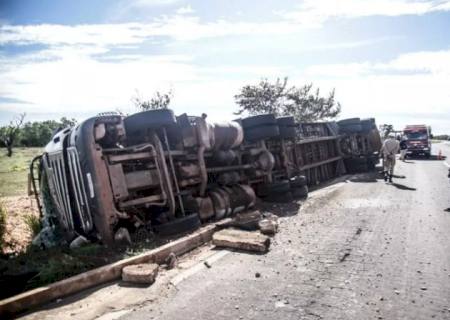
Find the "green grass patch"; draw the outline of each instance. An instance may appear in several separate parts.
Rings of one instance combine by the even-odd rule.
[[[12,157],[6,157],[6,148],[0,148],[0,196],[8,196],[25,195],[27,191],[27,185],[29,166],[33,158],[43,152],[43,148],[14,148]]]

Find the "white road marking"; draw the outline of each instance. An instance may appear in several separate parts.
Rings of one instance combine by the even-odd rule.
[[[448,163],[444,161],[443,163],[446,167],[450,168],[450,164],[448,164]]]

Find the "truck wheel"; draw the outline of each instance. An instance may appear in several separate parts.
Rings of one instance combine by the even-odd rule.
[[[159,235],[166,236],[177,234],[197,229],[201,224],[198,214],[194,213],[181,218],[178,218],[174,220],[160,225],[156,225],[154,228]]]
[[[280,132],[278,126],[275,124],[266,124],[268,125],[263,125],[256,127],[249,128],[244,130],[244,136],[246,140],[251,141],[263,140],[279,136]]]
[[[308,195],[308,191],[309,191],[307,186],[305,184],[304,186],[292,189],[292,194],[294,198],[306,198]]]
[[[369,118],[367,119],[362,119],[361,122],[362,130],[365,132],[371,131],[372,129],[376,128],[375,124],[375,120],[373,118]]]
[[[285,193],[278,193],[272,194],[266,198],[263,200],[267,202],[282,203],[287,203],[293,201],[293,196],[291,192],[289,191]]]
[[[164,126],[168,126],[176,124],[176,119],[174,114],[172,110],[168,109],[162,109],[160,110],[153,110],[145,111],[133,114],[125,118],[124,121],[125,128],[128,135],[132,135],[137,133],[141,131],[145,131],[149,129],[159,128]]]
[[[242,126],[245,128],[251,128],[264,125],[276,125],[277,121],[274,114],[263,114],[261,115],[253,116],[242,119]]]
[[[279,126],[285,126],[289,127],[294,126],[296,125],[294,117],[290,116],[286,116],[284,117],[280,117],[276,119],[277,122]]]
[[[337,122],[338,125],[341,126],[345,126],[349,125],[360,124],[361,121],[360,118],[347,118],[349,119],[344,119]]]
[[[299,176],[297,176],[290,179],[290,184],[291,188],[297,188],[302,187],[307,185],[307,180],[305,176],[301,175]]]
[[[350,125],[346,125],[340,126],[339,131],[345,133],[359,133],[363,131],[363,128],[361,124],[348,124]]]
[[[285,139],[294,139],[296,136],[296,131],[295,127],[291,126],[285,126],[279,125],[279,134],[280,138]]]
[[[272,184],[262,184],[260,185],[256,188],[256,192],[259,197],[265,197],[269,196],[273,194],[281,194],[286,193],[290,191],[290,185],[289,183],[286,179],[285,181],[270,183]]]

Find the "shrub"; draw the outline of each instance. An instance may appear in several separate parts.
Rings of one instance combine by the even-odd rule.
[[[40,220],[38,216],[31,214],[27,214],[24,218],[24,220],[27,226],[31,232],[33,237],[35,237],[41,231],[42,227],[41,221]]]

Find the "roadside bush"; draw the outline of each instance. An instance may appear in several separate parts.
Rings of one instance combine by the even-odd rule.
[[[41,231],[42,227],[41,221],[40,220],[38,216],[32,214],[28,214],[24,217],[24,221],[31,232],[33,237],[35,237]]]
[[[7,212],[3,204],[3,203],[0,202],[0,253],[4,252],[3,251],[4,243],[4,236],[6,232],[6,224]]]

